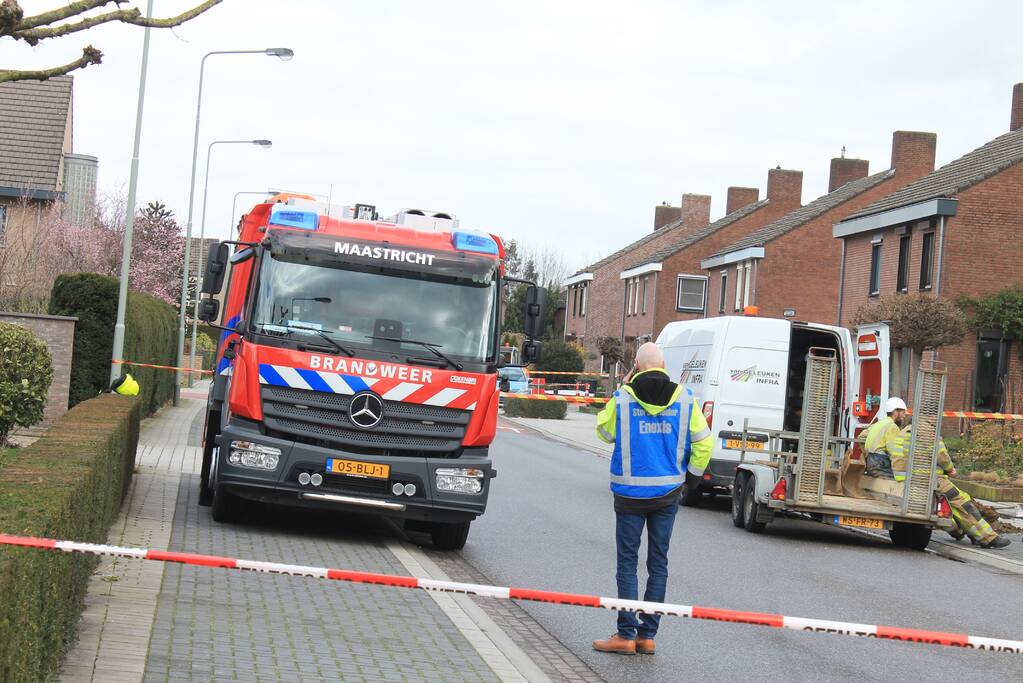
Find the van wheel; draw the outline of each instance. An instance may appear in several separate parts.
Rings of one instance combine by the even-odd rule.
[[[701,488],[698,484],[692,487],[688,481],[683,484],[680,496],[680,504],[687,507],[697,507],[701,504],[703,495]]]
[[[757,521],[758,510],[763,506],[756,501],[756,487],[754,482],[749,482],[749,485],[743,485],[743,526],[748,532],[755,533],[761,533],[766,527],[766,523]]]
[[[471,522],[470,521],[459,523],[435,523],[431,525],[430,530],[433,547],[439,550],[459,550],[463,548],[466,542]]]
[[[731,512],[732,522],[735,527],[740,528],[744,527],[743,495],[748,475],[741,473],[734,478],[731,502]]]
[[[925,550],[930,541],[932,533],[932,529],[923,525],[900,523],[894,523],[889,532],[890,537],[893,544],[899,547],[921,551]]]

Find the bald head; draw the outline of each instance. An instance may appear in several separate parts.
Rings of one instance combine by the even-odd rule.
[[[641,372],[656,368],[664,368],[664,358],[662,350],[653,342],[647,342],[640,346],[636,355],[636,367]]]

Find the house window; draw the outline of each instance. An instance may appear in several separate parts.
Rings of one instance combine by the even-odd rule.
[[[580,289],[580,317],[585,317],[586,313],[586,302],[587,286],[584,284]]]
[[[3,241],[6,233],[7,221],[7,206],[0,206],[0,242]]]
[[[707,282],[707,278],[702,276],[684,275],[678,275],[676,306],[678,311],[700,312],[704,310]]]
[[[635,283],[633,279],[626,280],[628,284],[627,297],[627,309],[628,315],[634,315],[635,287]]]
[[[747,261],[744,266],[745,276],[743,295],[743,309],[751,304],[750,292],[752,279],[751,275],[752,263],[751,261]]]
[[[908,292],[908,278],[909,262],[911,242],[911,235],[905,234],[900,237],[899,244],[898,270],[897,281],[897,292]]]
[[[984,330],[978,335],[977,346],[977,356],[974,386],[974,410],[999,411],[1003,409],[1005,390],[1009,342],[1001,337],[995,330]]]
[[[647,311],[647,303],[648,281],[649,277],[644,277],[642,281],[642,314],[646,315]]]
[[[871,252],[869,290],[869,295],[874,296],[878,295],[880,291],[880,271],[882,242],[878,240],[872,243]]]
[[[920,289],[930,289],[932,285],[934,250],[934,232],[928,232],[922,235],[921,272],[920,273]]]
[[[743,268],[742,264],[738,264],[736,268],[735,300],[734,306],[734,310],[737,311],[741,310],[741,295],[743,280]]]
[[[720,271],[719,307],[718,308],[720,314],[725,312],[727,297],[726,293],[727,289],[728,275],[727,270]]]

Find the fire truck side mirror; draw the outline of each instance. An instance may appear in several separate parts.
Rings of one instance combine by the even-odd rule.
[[[506,393],[510,391],[510,381],[507,377],[502,377],[499,381],[499,390]]]
[[[543,336],[545,317],[545,311],[547,292],[545,288],[530,285],[526,292],[523,315],[524,332],[530,340]]]
[[[542,355],[542,342],[538,341],[531,340],[524,342],[522,349],[522,360],[523,364],[529,364],[539,362]]]
[[[230,256],[230,248],[228,244],[222,242],[218,242],[211,245],[208,252],[206,267],[201,290],[205,294],[217,294],[222,290]]]
[[[219,318],[220,308],[220,301],[212,298],[206,298],[199,301],[197,316],[198,319],[206,323],[214,322]]]

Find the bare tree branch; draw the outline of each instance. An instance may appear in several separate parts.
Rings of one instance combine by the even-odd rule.
[[[164,19],[144,17],[138,8],[122,9],[82,19],[76,22],[55,26],[36,27],[23,29],[22,25],[36,18],[32,17],[22,22],[10,35],[17,40],[22,40],[33,46],[44,39],[60,37],[114,21],[146,27],[167,28],[178,26],[198,16],[221,2],[223,0],[207,0],[199,5],[176,16]],[[83,5],[99,6],[112,1],[120,2],[124,0],[85,0],[68,6]],[[60,18],[80,15],[82,10]]]
[[[82,14],[96,8],[104,6],[113,2],[121,2],[125,0],[79,0],[75,2],[70,2],[60,8],[25,18],[21,18],[13,30],[20,31],[47,25]],[[9,0],[10,5],[18,6],[17,0]],[[5,0],[4,4],[8,4],[8,0]]]
[[[80,58],[64,65],[40,70],[0,70],[0,83],[9,81],[38,80],[42,81],[57,76],[63,75],[75,70],[81,69],[91,64],[100,64],[102,59],[102,53],[90,45],[83,49],[83,53]]]

